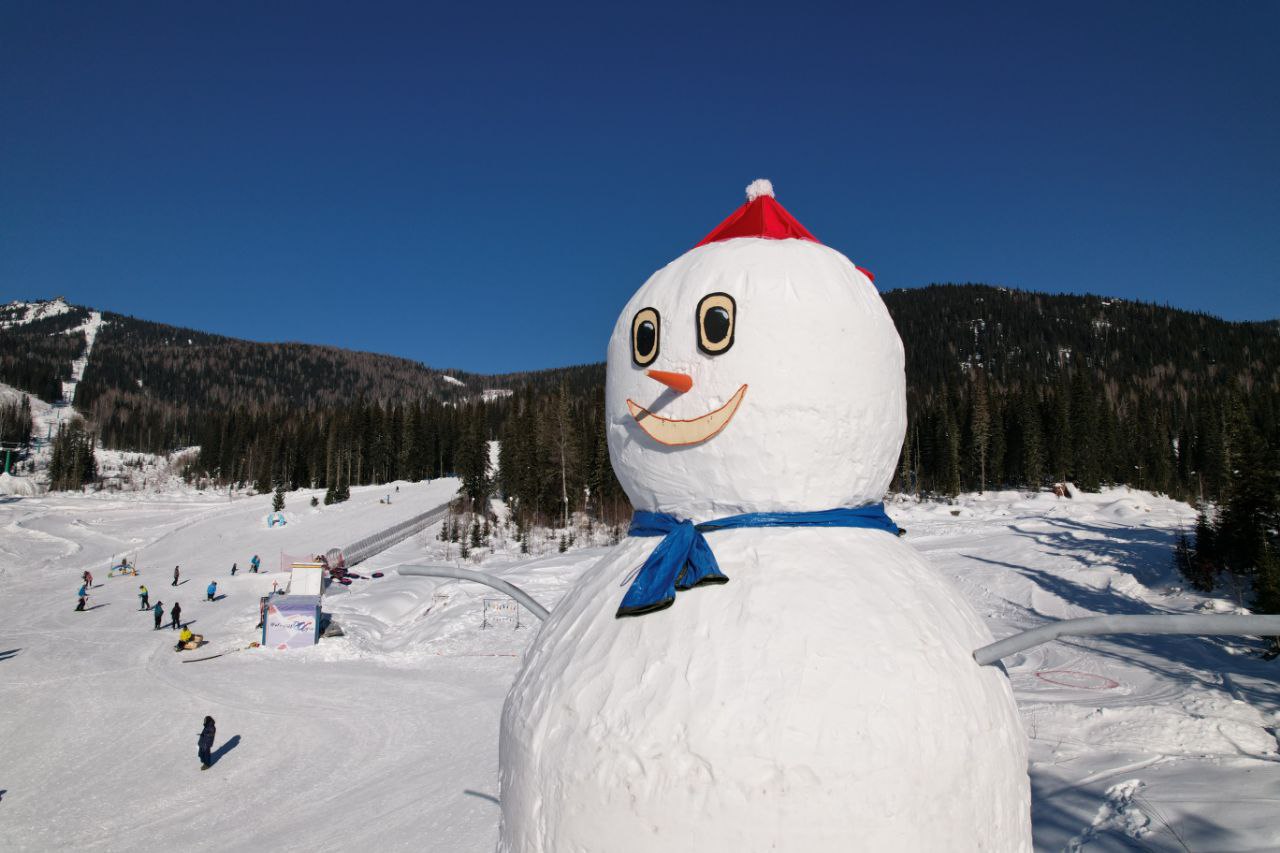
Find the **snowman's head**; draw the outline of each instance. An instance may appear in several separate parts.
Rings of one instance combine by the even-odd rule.
[[[774,200],[769,182],[757,181],[748,188],[748,201],[697,246],[652,276],[628,302],[617,322],[609,344],[606,389],[608,443],[614,471],[635,508],[663,512],[698,521],[744,512],[821,510],[862,505],[880,500],[892,478],[906,426],[903,344],[869,276],[836,251],[820,244]]]

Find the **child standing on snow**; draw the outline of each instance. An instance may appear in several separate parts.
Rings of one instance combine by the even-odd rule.
[[[158,600],[152,609],[154,617],[154,629],[158,630],[161,626],[163,615],[163,603]]]
[[[145,585],[140,585],[139,590],[140,606],[139,610],[142,611],[149,609],[149,593]]]
[[[175,602],[175,603],[171,611],[171,629],[176,629],[179,627],[179,623],[181,612],[181,608],[179,603]]]
[[[258,573],[260,564],[259,556],[255,554],[250,561],[252,573]]]
[[[210,716],[205,716],[204,724],[198,740],[198,756],[201,762],[201,769],[206,770],[211,764],[211,750],[216,734],[215,720]]]
[[[175,566],[172,585],[175,587],[179,585],[179,566]]]
[[[217,585],[216,581],[211,581],[208,586],[206,591],[207,593],[207,601],[213,601],[217,590]]]

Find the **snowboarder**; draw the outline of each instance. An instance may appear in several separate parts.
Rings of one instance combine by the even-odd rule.
[[[175,651],[191,650],[197,648],[204,640],[203,636],[192,632],[188,626],[183,626],[178,640],[175,647]]]
[[[175,602],[171,611],[171,629],[178,629],[181,612],[180,603]]]
[[[233,576],[235,576],[237,572],[237,564],[233,563],[230,574]]]
[[[140,606],[139,610],[144,611],[150,609],[149,602],[149,592],[145,585],[140,585],[139,590]]]
[[[251,569],[252,573],[259,573],[260,561],[259,557],[256,553],[250,561],[251,565]]]
[[[212,762],[211,751],[216,734],[215,720],[210,716],[206,716],[198,742],[198,756],[201,762],[201,770],[208,769]]]
[[[179,574],[180,576],[179,566],[175,566],[172,585],[175,587],[179,585]]]
[[[154,629],[158,630],[161,626],[163,615],[163,602],[157,601],[152,609],[154,620]]]
[[[86,586],[82,584],[78,591],[78,603],[75,609],[77,611],[82,611],[86,610],[87,594]]]
[[[213,601],[217,591],[217,585],[216,581],[210,581],[206,591],[207,595],[207,601]]]

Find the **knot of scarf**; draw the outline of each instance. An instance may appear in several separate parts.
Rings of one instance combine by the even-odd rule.
[[[659,536],[663,537],[638,571],[617,612],[618,617],[640,615],[670,607],[674,602],[677,590],[686,590],[698,585],[727,583],[729,578],[723,574],[703,533],[719,530],[755,527],[847,527],[877,529],[898,535],[899,529],[886,514],[882,502],[857,508],[841,508],[812,512],[767,512],[742,514],[697,524],[665,513],[635,511],[629,531],[630,536],[646,537]]]

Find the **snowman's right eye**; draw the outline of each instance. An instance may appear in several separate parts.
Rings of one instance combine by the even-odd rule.
[[[659,350],[660,320],[658,312],[651,308],[643,308],[635,315],[632,325],[632,343],[633,361],[638,366],[646,366],[655,360]]]

